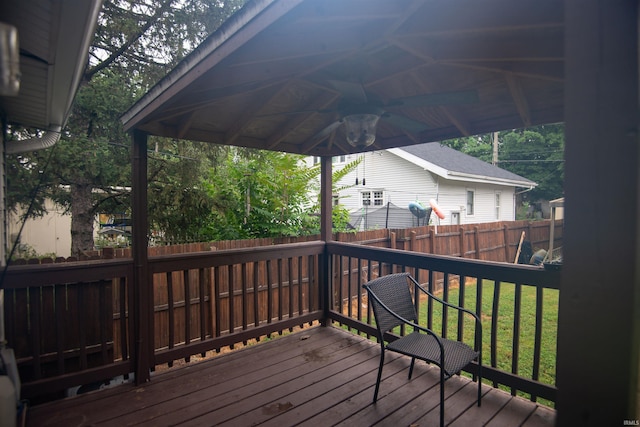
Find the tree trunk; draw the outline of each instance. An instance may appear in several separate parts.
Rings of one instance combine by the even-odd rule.
[[[93,229],[94,225],[94,216],[92,201],[92,184],[75,184],[70,187],[71,201],[71,212],[72,216],[71,227],[71,256],[78,256],[86,251],[90,251],[94,249]]]

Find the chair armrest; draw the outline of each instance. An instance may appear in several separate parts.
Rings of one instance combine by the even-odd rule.
[[[474,343],[475,350],[481,352],[482,346],[483,345],[482,340],[483,331],[482,330],[482,323],[479,316],[474,312],[468,309],[448,302],[434,295],[428,290],[426,289],[419,283],[410,275],[409,276],[410,280],[423,292],[431,298],[437,301],[443,305],[451,308],[471,315],[475,320],[475,338]]]
[[[413,283],[423,292],[431,298],[437,301],[446,306],[457,310],[462,311],[471,315],[475,318],[477,324],[482,328],[482,325],[479,316],[474,312],[468,309],[448,302],[436,296],[426,289],[411,276],[408,276]]]

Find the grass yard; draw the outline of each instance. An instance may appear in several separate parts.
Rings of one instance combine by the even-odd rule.
[[[519,286],[509,283],[500,283],[497,290],[494,281],[484,280],[482,284],[482,291],[480,315],[483,327],[483,364],[493,366],[508,372],[512,372],[514,357],[514,317],[519,304],[519,345],[516,372],[520,377],[533,378],[534,368],[534,353],[536,322],[536,302],[538,297],[535,286]],[[540,362],[537,381],[555,386],[557,338],[558,305],[559,291],[552,289],[542,289],[541,294],[542,302],[540,348]],[[464,307],[476,312],[477,285],[475,280],[468,280],[464,290]],[[447,338],[457,338],[458,319],[456,310],[448,309]],[[459,286],[451,286],[447,294],[439,291],[438,296],[456,305],[461,305]],[[474,322],[470,316],[466,314],[464,326],[464,341],[473,346],[474,330]],[[438,333],[442,333],[442,305],[435,303],[433,310],[433,330]],[[427,310],[425,302],[420,308],[421,324],[426,325]],[[496,348],[493,360],[491,351],[492,339],[495,339]],[[495,337],[492,337],[492,323],[496,316]],[[520,303],[516,301],[516,293],[520,293]],[[498,298],[497,309],[494,305],[494,298]],[[550,405],[551,402],[541,402]]]

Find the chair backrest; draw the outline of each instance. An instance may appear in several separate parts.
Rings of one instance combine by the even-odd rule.
[[[371,296],[375,295],[387,308],[406,320],[412,321],[417,323],[417,316],[409,286],[408,277],[410,273],[397,273],[380,277],[367,283],[363,286],[369,294],[368,302],[372,305],[377,327],[380,333],[383,334],[404,323],[392,315]]]

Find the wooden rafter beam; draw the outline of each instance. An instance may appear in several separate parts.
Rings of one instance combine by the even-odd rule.
[[[300,114],[282,125],[277,132],[271,135],[266,142],[267,149],[275,149],[280,142],[284,140],[287,136],[298,129],[306,122],[317,113],[312,113],[308,114]],[[305,109],[312,110],[321,110],[330,106],[339,98],[339,94],[335,94],[329,98],[317,99]]]
[[[524,126],[528,128],[532,124],[530,108],[528,103],[523,89],[517,77],[510,73],[506,73],[505,76],[509,89],[511,95],[513,99],[519,114],[522,119]]]
[[[459,109],[454,106],[440,106],[436,109],[439,111],[459,130],[462,135],[467,136],[471,136],[470,125],[464,117],[464,115]],[[411,77],[415,85],[421,88],[421,90],[427,93],[434,91],[434,88],[426,83],[423,79],[420,79],[412,72]]]
[[[288,90],[294,84],[293,80],[289,80],[283,85],[271,90],[266,94],[252,99],[252,103],[244,108],[242,114],[225,133],[225,143],[231,145],[235,142],[238,137],[257,113],[258,114],[265,106],[270,105],[277,97]]]

